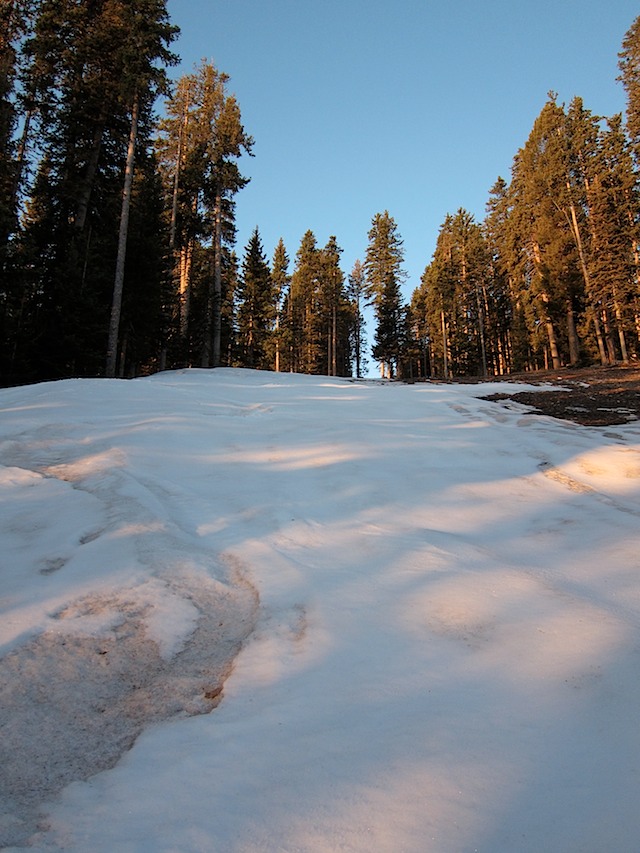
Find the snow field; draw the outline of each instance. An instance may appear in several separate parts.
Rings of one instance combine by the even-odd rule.
[[[86,768],[46,793],[39,829],[31,816],[10,831],[41,851],[221,851],[361,851],[434,853],[633,850],[640,839],[638,800],[640,588],[637,532],[640,513],[640,428],[635,424],[601,431],[529,414],[525,407],[479,400],[496,387],[392,384],[229,370],[191,370],[131,382],[73,381],[0,391],[0,534],[3,544],[0,667],[26,648],[47,667],[61,654],[47,638],[81,639],[85,650],[130,632],[162,678],[139,719],[135,743],[99,773]],[[215,712],[202,715],[202,664],[213,645],[223,647],[220,674],[241,646]],[[19,747],[30,715],[24,707],[11,735]],[[70,726],[69,737],[88,752],[94,739]],[[19,669],[4,680],[15,691],[25,673]],[[65,694],[67,673],[60,671],[55,690]]]

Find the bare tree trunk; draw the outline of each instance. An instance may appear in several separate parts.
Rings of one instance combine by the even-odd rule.
[[[480,297],[480,290],[476,284],[476,297],[478,313],[478,323],[481,348],[482,375],[485,379],[487,376],[487,362],[485,336],[484,323],[484,317],[483,306]]]
[[[570,298],[567,303],[567,326],[570,360],[570,364],[574,367],[579,361],[579,343],[575,325],[575,313]]]
[[[213,255],[212,273],[209,284],[205,321],[205,327],[201,363],[202,368],[216,367],[220,365],[221,345],[221,280],[222,268],[221,247],[222,243],[221,226],[222,215],[221,208],[222,197],[217,193],[214,210]]]
[[[212,324],[213,330],[212,367],[218,367],[221,363],[221,342],[222,320],[222,198],[218,193],[215,204],[214,264],[213,301],[213,313]]]
[[[585,286],[586,293],[591,297],[591,283],[581,234],[577,217],[575,206],[572,199],[569,206],[570,214],[570,224],[578,252],[579,260]],[[576,365],[579,360],[579,344],[575,326],[575,319],[574,310],[570,300],[568,298],[567,307],[568,337],[570,361],[570,365]],[[568,178],[566,184],[570,199],[571,197],[571,183]]]
[[[540,295],[541,300],[544,305],[544,321],[547,333],[553,369],[560,369],[561,363],[557,343],[557,339],[554,326],[547,307],[550,301],[549,297],[546,291],[542,289]],[[535,240],[532,245],[536,267],[539,275],[543,278],[540,271],[541,265],[541,254],[539,245]],[[548,369],[548,356],[545,350],[545,368]]]
[[[549,347],[552,359],[553,369],[559,369],[561,366],[561,362],[557,345],[557,340],[553,324],[550,319],[547,319],[546,324],[547,331],[549,342]]]
[[[626,339],[624,331],[622,310],[618,299],[616,286],[614,284],[614,296],[614,308],[616,319],[616,323],[621,351],[621,356],[623,364],[628,364],[629,362],[628,352],[626,344]]]
[[[448,347],[447,327],[444,310],[441,310],[441,323],[443,346],[443,369],[444,379],[449,379]]]
[[[135,150],[138,128],[139,106],[138,94],[133,100],[129,142],[127,153],[120,222],[117,257],[107,351],[106,377],[114,378],[116,374],[117,350],[123,289],[129,218],[135,162]]]
[[[608,360],[601,328],[600,322],[598,318],[597,312],[593,309],[593,315],[594,329],[600,357],[602,365],[607,365]]]
[[[190,295],[191,289],[190,284],[193,249],[193,241],[191,238],[186,246],[181,247],[180,251],[179,270],[179,298],[180,320],[180,337],[183,342],[187,340],[190,306]]]
[[[592,292],[592,288],[591,281],[585,259],[574,207],[572,203],[571,211],[572,215],[572,225],[574,232],[577,236],[577,243],[587,296],[592,301],[593,309],[594,328],[601,362],[602,365],[606,365],[608,361],[597,310],[595,306],[596,296]],[[594,245],[596,241],[596,235],[592,217],[590,217],[591,227],[591,238]],[[587,194],[588,204],[591,196],[591,188],[587,184]],[[598,183],[597,177],[595,182]]]
[[[178,200],[180,185],[180,173],[182,166],[183,157],[184,139],[188,123],[189,113],[189,100],[185,105],[182,124],[180,131],[176,161],[176,167],[174,177],[172,195],[172,204],[170,226],[170,249],[174,251],[176,240]]]
[[[332,361],[331,368],[333,377],[337,375],[337,310],[334,304],[332,311],[332,338],[331,342],[332,352]]]
[[[605,308],[602,313],[604,332],[604,337],[606,344],[608,355],[608,363],[612,365],[616,363],[616,354],[611,329],[611,325],[609,319],[608,311]]]

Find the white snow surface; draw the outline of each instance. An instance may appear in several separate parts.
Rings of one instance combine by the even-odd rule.
[[[640,423],[589,429],[532,413],[522,405],[480,399],[509,385],[405,384],[218,369],[174,371],[138,380],[73,380],[0,390],[0,682],[5,696],[0,724],[1,844],[75,853],[285,853],[350,851],[385,853],[593,853],[640,850]],[[223,699],[213,711],[200,694],[214,688],[214,669],[200,670],[219,650]]]

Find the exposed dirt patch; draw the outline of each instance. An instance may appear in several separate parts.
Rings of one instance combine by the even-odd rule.
[[[605,426],[629,423],[640,419],[640,367],[598,367],[539,372],[502,377],[505,382],[524,382],[529,385],[548,384],[558,386],[560,390],[550,391],[526,391],[514,393],[495,393],[482,398],[493,401],[508,399],[533,407],[535,413],[572,421],[585,426]]]
[[[0,659],[0,846],[29,844],[29,838],[40,826],[40,806],[71,782],[81,780],[114,766],[146,726],[169,719],[208,713],[221,702],[224,684],[240,647],[254,626],[258,599],[248,586],[229,587],[210,579],[174,578],[150,581],[152,596],[144,584],[112,595],[94,595],[80,599],[54,615],[55,626]],[[153,619],[170,617],[159,605],[165,603],[183,614],[185,626],[178,646],[166,648],[153,637]]]

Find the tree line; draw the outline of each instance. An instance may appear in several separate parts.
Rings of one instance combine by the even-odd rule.
[[[345,276],[335,235],[322,247],[311,230],[303,234],[292,263],[282,239],[268,260],[257,226],[239,258],[236,253],[235,198],[249,180],[239,168],[253,146],[227,75],[205,60],[171,84],[167,71],[179,61],[172,47],[180,32],[170,21],[164,0],[0,0],[0,375],[3,384],[82,376],[128,377],[181,366],[232,366],[344,376],[365,374],[368,353],[364,306],[372,306],[375,323],[371,353],[388,377],[494,375],[566,364],[627,362],[637,357],[640,337],[639,175],[640,159],[640,17],[627,32],[619,58],[620,78],[627,94],[627,116],[594,117],[577,97],[565,108],[551,92],[527,140],[514,159],[510,183],[500,178],[493,187],[483,223],[462,209],[444,219],[433,257],[407,305],[402,298],[404,243],[388,210],[373,216],[364,255]]]
[[[464,208],[446,217],[439,232],[436,249],[411,300],[414,340],[420,342],[422,361],[418,368],[438,376],[496,375],[569,365],[629,363],[640,355],[640,183],[640,17],[626,33],[619,56],[620,78],[627,97],[626,124],[621,114],[606,118],[593,115],[578,96],[567,106],[557,103],[557,94],[550,92],[526,142],[514,157],[510,183],[500,177],[491,190],[486,217],[480,224]]]

